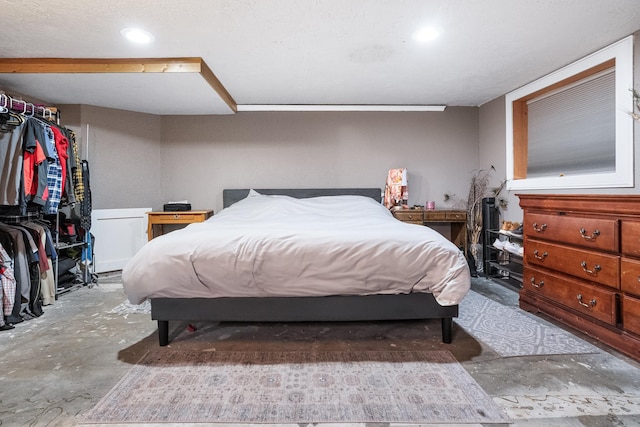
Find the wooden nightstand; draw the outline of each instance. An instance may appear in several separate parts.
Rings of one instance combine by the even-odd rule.
[[[170,212],[166,211],[158,212],[147,212],[148,218],[148,240],[150,240],[157,236],[154,235],[154,225],[158,225],[161,231],[159,235],[164,234],[163,225],[168,224],[183,224],[185,225],[193,223],[202,222],[209,218],[213,215],[213,210],[200,210],[198,211],[182,211]]]
[[[451,232],[450,240],[460,248],[467,254],[468,245],[467,238],[467,229],[466,225],[467,219],[467,212],[464,210],[445,210],[439,209],[435,210],[415,209],[401,209],[392,211],[393,216],[403,222],[422,225],[428,225],[431,223],[449,224]]]

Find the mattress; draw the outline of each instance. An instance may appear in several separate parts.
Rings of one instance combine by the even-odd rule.
[[[246,198],[224,209],[204,222],[191,224],[184,228],[158,237],[150,241],[128,262],[122,273],[124,289],[130,303],[139,304],[150,298],[284,297],[309,296],[395,294],[430,291],[442,306],[459,304],[470,288],[470,272],[463,253],[451,242],[429,227],[404,223],[396,220],[386,208],[372,199],[361,196],[332,196],[298,199],[286,196],[266,196],[252,190]]]

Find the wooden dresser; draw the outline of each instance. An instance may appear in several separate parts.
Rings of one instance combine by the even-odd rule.
[[[564,195],[520,194],[520,204],[524,212],[523,228],[524,236],[524,269],[523,284],[520,294],[520,307],[529,311],[545,313],[640,361],[640,195]]]

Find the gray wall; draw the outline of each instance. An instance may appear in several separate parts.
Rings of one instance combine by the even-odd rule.
[[[492,175],[492,182],[495,187],[506,178],[506,124],[505,119],[506,109],[504,97],[501,97],[483,105],[479,110],[479,145],[480,153],[479,158],[482,165],[490,164],[494,166],[496,170]],[[508,220],[521,221],[522,217],[522,211],[519,206],[519,200],[514,192],[507,191],[505,186],[499,196],[507,199],[507,208],[501,211],[501,218]]]
[[[82,158],[89,160],[93,209],[132,208],[150,206],[160,207],[164,199],[161,193],[161,116],[83,105],[61,106],[62,123],[76,132]]]
[[[478,107],[449,107],[443,112],[263,112],[219,116],[160,116],[82,105],[61,105],[63,124],[76,131],[83,158],[90,160],[93,209],[124,208],[151,206],[158,211],[166,201],[189,200],[194,209],[221,209],[223,188],[308,187],[384,187],[388,168],[407,167],[409,172],[410,204],[422,204],[433,199],[438,207],[452,206],[444,202],[444,193],[455,194],[466,200],[471,173],[478,168]]]
[[[448,108],[443,112],[275,112],[241,113],[229,116],[162,117],[162,194],[165,200],[190,200],[194,209],[214,208],[218,212],[222,207],[222,192],[223,188],[344,187],[384,187],[388,168],[405,167],[409,170],[409,204],[424,204],[427,199],[436,201],[437,206],[444,207],[443,196],[446,191],[466,197],[470,175],[477,166],[478,138],[478,109],[470,107]]]

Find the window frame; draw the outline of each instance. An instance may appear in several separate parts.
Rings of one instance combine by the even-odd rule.
[[[633,110],[633,98],[629,90],[633,87],[633,35],[626,38],[505,95],[506,109],[506,174],[508,190],[590,188],[606,188],[610,187],[621,188],[634,186],[634,157],[633,120],[630,114]],[[615,171],[610,173],[578,174],[574,175],[527,178],[527,101],[552,91],[558,90],[615,65],[615,97],[616,101],[615,122]]]

